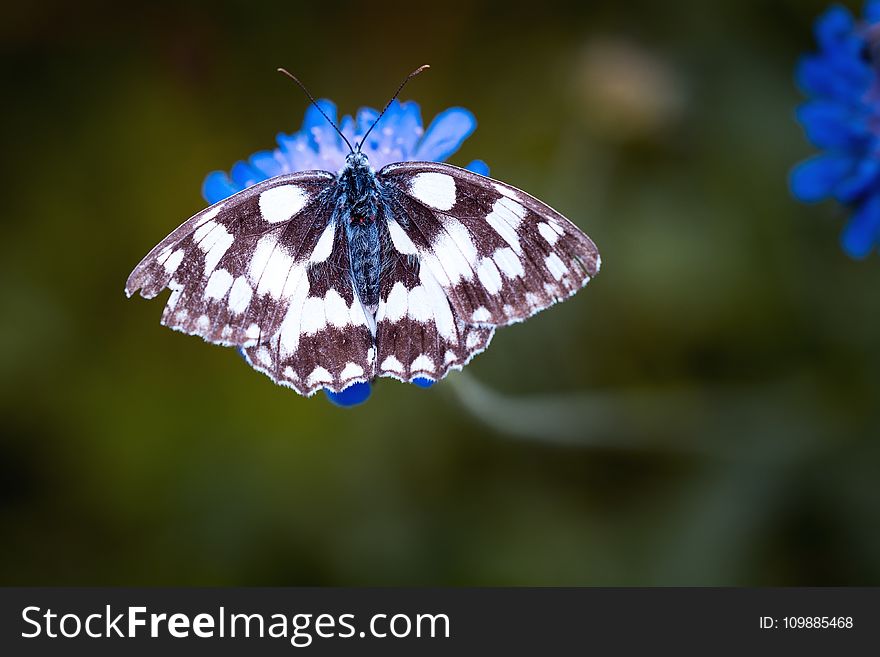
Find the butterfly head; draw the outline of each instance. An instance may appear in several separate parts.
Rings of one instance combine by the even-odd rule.
[[[357,170],[370,170],[370,166],[368,158],[364,153],[358,150],[349,153],[346,157],[345,163],[345,168]]]

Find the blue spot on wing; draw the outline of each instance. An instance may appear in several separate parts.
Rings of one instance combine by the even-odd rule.
[[[336,405],[342,407],[352,407],[363,403],[370,397],[371,391],[371,384],[366,382],[359,382],[351,385],[344,389],[339,393],[335,393],[326,389],[324,391],[329,400]]]

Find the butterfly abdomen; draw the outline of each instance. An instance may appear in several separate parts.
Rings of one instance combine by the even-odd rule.
[[[352,280],[362,303],[367,309],[374,312],[379,302],[379,275],[381,267],[379,223],[373,220],[361,223],[349,222],[346,226],[349,247],[350,263]]]

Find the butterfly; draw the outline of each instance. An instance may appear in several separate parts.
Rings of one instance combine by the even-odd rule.
[[[309,171],[280,175],[243,190],[192,216],[153,248],[129,275],[124,292],[152,298],[166,288],[171,291],[160,323],[219,345],[238,347],[253,368],[306,397],[323,388],[335,392],[376,377],[439,380],[487,348],[497,327],[519,322],[577,292],[599,272],[600,258],[596,245],[578,227],[543,202],[511,185],[441,162],[398,162],[375,171],[360,147],[391,104],[391,100],[355,148],[324,114],[351,150],[339,172]],[[325,114],[299,80],[280,68],[299,85],[319,110]],[[396,98],[407,81],[428,67],[422,66],[407,77],[392,98]]]

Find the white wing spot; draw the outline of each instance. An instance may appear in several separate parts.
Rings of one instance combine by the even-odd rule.
[[[279,338],[280,352],[285,357],[295,352],[298,347],[302,328],[304,307],[304,302],[308,296],[310,287],[307,276],[301,275],[298,280],[297,284],[289,298],[289,305],[280,327]]]
[[[256,323],[252,323],[246,330],[246,336],[251,339],[257,339],[260,335],[260,327]]]
[[[472,331],[468,333],[466,340],[466,348],[470,350],[478,344],[479,340],[479,335],[476,331]]]
[[[475,263],[478,257],[477,250],[471,238],[471,234],[464,224],[457,219],[446,217],[443,221],[443,228],[448,232],[466,260],[471,264]]]
[[[561,280],[567,272],[567,268],[556,253],[552,253],[544,260],[547,268],[557,281]]]
[[[507,197],[501,197],[494,202],[491,212],[487,215],[486,220],[505,242],[518,254],[522,251],[517,230],[526,213],[526,209],[519,203]]]
[[[168,298],[168,303],[166,305],[169,309],[173,310],[177,303],[180,299],[180,295],[183,294],[183,285],[175,281],[168,281],[168,289],[172,291]],[[186,310],[184,309],[177,313],[178,315],[182,312],[186,317]],[[179,322],[184,320],[178,319]]]
[[[276,299],[280,298],[293,266],[293,260],[281,245],[277,245],[269,255],[257,286],[256,294],[267,294]]]
[[[537,227],[540,234],[550,245],[554,245],[558,241],[560,234],[553,229],[548,223],[540,222]]]
[[[473,268],[459,247],[452,235],[444,231],[432,246],[433,252],[449,281],[453,285],[462,279],[473,280]]]
[[[309,259],[313,263],[318,263],[326,261],[331,254],[335,235],[335,224],[331,222],[324,230]]]
[[[394,246],[397,251],[403,254],[410,255],[415,255],[419,252],[414,244],[396,221],[392,218],[387,223],[388,228],[391,239]]]
[[[364,372],[363,368],[359,365],[353,362],[348,362],[343,369],[340,374],[340,379],[350,379],[358,377],[363,376]]]
[[[270,223],[275,223],[289,220],[303,208],[310,197],[301,187],[294,185],[283,185],[278,187],[271,188],[261,193],[259,199],[259,206],[263,219]]]
[[[233,279],[230,273],[224,269],[217,269],[211,275],[205,288],[204,295],[205,299],[223,299],[232,285]]]
[[[198,243],[207,235],[218,225],[217,222],[209,220],[203,224],[194,232],[193,237],[194,241]],[[208,250],[205,246],[202,250]]]
[[[516,194],[510,189],[496,182],[493,182],[493,186],[498,193],[509,198],[516,199]]]
[[[168,275],[173,275],[181,264],[184,254],[184,249],[177,249],[167,258],[163,264],[165,270]]]
[[[332,375],[325,368],[318,366],[308,375],[306,382],[309,386],[319,383],[329,383],[333,381]]]
[[[324,299],[324,309],[327,323],[340,328],[349,324],[350,314],[349,308],[345,301],[337,291],[331,288],[327,292]]]
[[[288,365],[284,368],[283,373],[284,377],[290,380],[296,380],[297,376],[295,372],[292,367]]]
[[[315,297],[307,297],[302,307],[301,320],[301,332],[304,334],[312,334],[324,328],[326,324],[325,304],[323,298]]]
[[[444,356],[444,363],[447,364],[454,362],[457,358],[456,354],[451,350],[447,350]]]
[[[524,276],[524,270],[521,262],[518,256],[514,253],[512,249],[505,247],[496,250],[493,255],[493,259],[500,271],[504,273],[506,277],[511,279],[516,277],[520,277]]]
[[[253,290],[246,280],[244,276],[240,276],[235,279],[232,285],[229,296],[228,303],[230,311],[235,314],[241,314],[248,306],[252,298]]]
[[[383,362],[380,367],[383,371],[391,371],[401,373],[405,370],[401,362],[393,355],[389,355]]]
[[[207,331],[211,325],[210,320],[207,315],[203,314],[203,315],[199,316],[196,323],[198,329],[202,331]]]
[[[450,175],[434,172],[423,172],[414,176],[410,184],[410,193],[417,199],[429,206],[442,211],[450,210],[456,203],[456,189],[454,180]]]
[[[268,234],[259,239],[254,249],[248,269],[248,273],[251,280],[255,285],[258,282],[265,268],[269,258],[277,243],[276,235]]]
[[[491,314],[487,308],[481,306],[475,310],[472,314],[472,321],[477,322],[483,322],[487,321],[491,318]]]
[[[385,318],[391,321],[398,321],[407,313],[408,299],[407,289],[402,282],[398,281],[394,285],[385,302]]]
[[[411,371],[433,372],[435,368],[433,360],[427,354],[421,354],[414,359],[410,367]]]
[[[419,285],[411,289],[409,293],[408,304],[408,316],[414,320],[422,323],[426,323],[433,318],[434,314],[429,301],[427,292],[423,286]]]
[[[217,225],[217,228],[210,233],[199,245],[206,252],[204,257],[205,261],[205,274],[207,275],[211,273],[234,241],[233,235],[226,230],[223,226]]]
[[[477,274],[480,281],[485,288],[490,294],[494,294],[501,290],[502,286],[502,279],[497,267],[492,259],[484,257],[481,262],[477,270]]]
[[[422,286],[425,291],[427,300],[432,312],[437,330],[440,335],[450,340],[454,340],[456,336],[455,322],[446,293],[431,273],[427,267],[421,267],[419,275]]]

